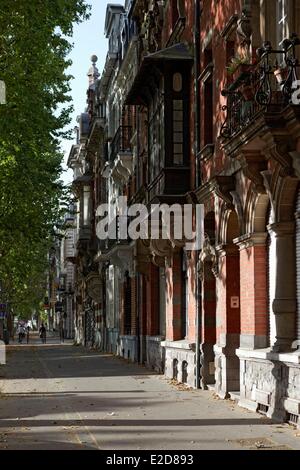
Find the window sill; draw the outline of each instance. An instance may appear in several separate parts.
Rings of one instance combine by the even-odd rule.
[[[195,343],[191,343],[191,342],[187,340],[171,341],[165,340],[167,341],[162,342],[161,345],[167,348],[174,349],[179,349],[190,350],[194,351],[195,349]]]

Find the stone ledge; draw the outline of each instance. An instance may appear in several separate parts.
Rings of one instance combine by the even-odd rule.
[[[296,351],[291,353],[277,353],[270,350],[270,348],[265,349],[257,350],[251,350],[237,349],[236,352],[237,356],[241,359],[260,359],[265,360],[282,362],[300,365],[300,351]]]
[[[245,398],[241,398],[238,403],[238,406],[242,408],[244,408],[248,410],[253,412],[257,412],[258,405],[257,404],[257,403],[251,400]]]
[[[151,342],[161,343],[164,342],[164,337],[160,336],[146,336],[146,341]]]
[[[136,336],[132,335],[124,335],[119,337],[121,341],[122,340],[134,341],[136,340]]]
[[[166,341],[168,340],[161,342],[161,346],[172,349],[180,349],[195,352],[196,347],[195,343],[191,343],[191,342],[185,340],[175,341]]]
[[[297,415],[300,415],[300,400],[297,400],[286,397],[283,398],[283,403],[285,410],[289,413]]]

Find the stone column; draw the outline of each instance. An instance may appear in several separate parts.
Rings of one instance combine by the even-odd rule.
[[[214,347],[216,340],[216,279],[212,270],[212,262],[208,261],[204,261],[203,268],[202,291],[202,306],[201,313],[202,311],[201,326],[201,343],[200,348],[201,354],[200,358],[201,368],[200,372],[201,380],[201,388],[206,389],[208,385],[215,383],[214,358],[215,360],[214,351]]]
[[[182,313],[181,308],[182,294],[181,271],[182,270],[181,263],[181,253],[173,253],[172,261],[170,265],[166,269],[167,296],[166,297],[166,340],[174,341],[182,339],[181,324],[181,319]]]
[[[267,233],[253,233],[239,238],[234,242],[239,246],[240,252],[240,273],[241,309],[241,325],[240,348],[248,350],[266,348],[268,345],[268,295],[267,270],[268,260],[266,243]]]
[[[240,386],[239,369],[239,360],[236,354],[240,341],[240,273],[239,252],[236,246],[232,245],[217,247],[219,253],[220,271],[217,280],[217,307],[216,311],[217,319],[217,343],[214,348],[215,356],[215,365],[216,391],[221,398],[227,398],[229,392],[238,391]]]
[[[295,222],[282,222],[269,225],[268,229],[275,245],[276,261],[275,259],[276,274],[275,298],[271,300],[271,309],[275,316],[276,334],[275,332],[276,340],[272,349],[277,352],[291,350],[292,343],[295,339],[296,335],[296,312],[297,308],[296,299],[296,272],[295,233]]]
[[[146,307],[147,315],[147,336],[154,336],[158,334],[159,324],[159,276],[158,267],[151,263],[149,269],[149,274],[147,278],[147,285],[146,289],[147,295],[147,303]]]

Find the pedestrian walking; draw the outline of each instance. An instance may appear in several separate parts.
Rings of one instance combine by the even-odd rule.
[[[64,326],[63,321],[60,321],[59,328],[60,341],[63,343],[64,343]]]
[[[23,339],[25,336],[25,328],[21,325],[19,325],[17,330],[18,338],[18,342],[21,344],[23,340]]]
[[[29,324],[26,329],[27,339],[27,344],[29,344],[30,334],[30,329]]]
[[[46,344],[46,329],[43,323],[42,324],[39,331],[40,335],[40,337],[42,341],[43,344]]]

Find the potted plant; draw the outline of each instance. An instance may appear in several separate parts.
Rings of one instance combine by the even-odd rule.
[[[251,61],[249,56],[242,56],[236,55],[236,56],[232,58],[228,66],[226,67],[229,74],[233,75],[234,79],[237,79],[241,74],[245,72],[249,72],[249,70],[251,66]]]

